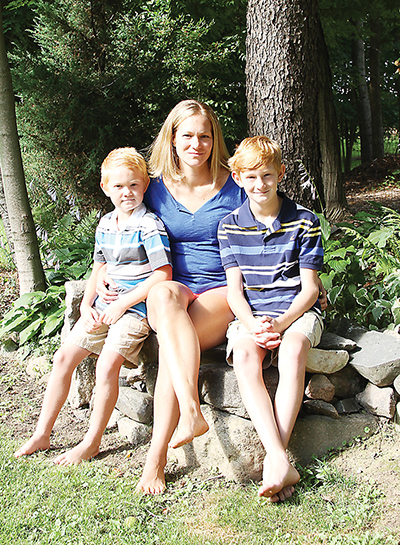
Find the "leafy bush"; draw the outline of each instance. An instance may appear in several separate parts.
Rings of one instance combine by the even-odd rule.
[[[320,215],[325,255],[323,272],[320,277],[328,294],[329,305],[326,313],[329,318],[340,315],[356,321],[362,325],[371,329],[394,328],[400,324],[400,214],[377,203],[371,203],[371,210],[357,213],[352,224],[343,222],[337,226],[339,230],[333,234],[326,219]]]
[[[21,345],[31,340],[35,337],[45,337],[55,334],[62,326],[65,308],[64,299],[65,291],[64,287],[52,286],[45,292],[37,292],[27,293],[18,298],[13,304],[11,309],[5,314],[1,323],[0,332],[0,339],[6,334],[12,332],[19,333],[19,340]]]
[[[98,222],[98,211],[92,211],[82,220],[74,205],[73,201],[69,203],[69,211],[60,195],[54,189],[49,203],[44,194],[37,200],[42,201],[43,205],[33,210],[39,236],[41,255],[49,288],[44,292],[40,291],[23,295],[15,301],[0,323],[0,338],[12,333],[18,334],[21,346],[30,341],[42,341],[54,336],[62,329],[65,307],[64,301],[65,289],[64,285],[67,280],[77,280],[85,278],[90,274],[93,255],[95,228]],[[66,210],[65,214],[59,215]]]

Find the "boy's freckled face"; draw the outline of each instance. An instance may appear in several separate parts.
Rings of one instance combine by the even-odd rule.
[[[282,180],[285,168],[283,164],[278,172],[272,163],[268,163],[265,167],[258,169],[241,171],[239,174],[233,172],[233,176],[237,184],[244,189],[250,201],[256,202],[257,204],[261,205],[270,201],[276,198],[278,182]]]
[[[126,167],[118,167],[110,171],[107,187],[102,182],[101,186],[106,195],[110,198],[117,210],[124,214],[130,215],[133,210],[142,203],[144,193],[147,188],[147,181],[145,182],[140,171],[136,169],[132,170]]]

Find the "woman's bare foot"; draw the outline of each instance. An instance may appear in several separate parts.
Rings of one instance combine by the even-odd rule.
[[[136,493],[141,493],[155,495],[163,493],[166,487],[164,469],[166,464],[166,460],[160,463],[151,458],[151,453],[149,452],[143,472],[142,476],[136,488]]]
[[[267,455],[264,460],[263,469],[263,482],[258,491],[258,495],[268,497],[271,502],[285,501],[285,500],[293,495],[294,491],[294,485],[300,480],[300,476],[296,469],[291,465],[289,460],[286,456],[279,460],[270,460]]]
[[[72,449],[60,455],[54,459],[53,463],[63,466],[77,465],[83,461],[88,460],[92,458],[97,455],[99,451],[99,446],[83,441]]]
[[[14,456],[17,458],[26,455],[32,454],[37,451],[48,450],[50,447],[50,441],[49,437],[40,436],[36,436],[35,433],[29,440],[14,453]]]
[[[199,411],[187,417],[181,416],[174,436],[169,443],[169,447],[173,448],[177,448],[192,441],[194,438],[202,435],[208,431],[209,427],[201,412]]]

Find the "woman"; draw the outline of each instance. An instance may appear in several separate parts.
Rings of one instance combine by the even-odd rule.
[[[227,164],[228,154],[218,120],[210,107],[194,100],[185,100],[176,105],[168,116],[152,146],[149,167],[153,178],[145,195],[145,203],[163,220],[170,239],[173,267],[173,281],[161,283],[150,291],[147,301],[149,323],[157,333],[159,345],[159,368],[155,390],[153,435],[144,470],[136,490],[156,495],[165,489],[164,469],[167,461],[168,446],[175,448],[187,443],[208,431],[208,426],[201,412],[198,394],[198,377],[201,352],[224,342],[227,327],[233,316],[226,299],[226,279],[221,263],[217,238],[217,228],[220,220],[243,203],[245,195],[232,179]],[[271,339],[271,349],[277,344]]]

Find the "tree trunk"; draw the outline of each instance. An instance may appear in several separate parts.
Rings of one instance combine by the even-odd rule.
[[[373,158],[382,158],[384,155],[384,137],[382,111],[381,93],[380,56],[380,50],[381,44],[380,35],[381,31],[379,18],[371,18],[370,27],[371,27],[370,48],[370,96],[372,127],[372,136]]]
[[[0,163],[4,190],[14,246],[15,257],[19,278],[20,294],[32,291],[45,289],[45,280],[41,262],[35,228],[32,217],[24,176],[16,123],[14,98],[13,94],[11,76],[5,49],[1,10],[0,3]]]
[[[352,57],[355,74],[355,81],[357,90],[358,98],[357,104],[360,130],[361,152],[361,163],[369,163],[373,160],[372,141],[372,129],[371,110],[366,77],[364,42],[360,38],[356,37],[352,41]],[[360,30],[361,24],[358,20],[355,24],[357,34]]]
[[[299,167],[301,162],[313,179],[320,196],[323,200],[323,189],[321,173],[321,157],[318,139],[319,128],[318,113],[318,17],[316,0],[294,0],[290,2],[283,0],[249,0],[247,16],[246,63],[246,85],[249,131],[251,135],[265,134],[278,141],[282,149],[284,162],[287,168],[281,187],[291,198],[310,207],[314,205],[309,191],[302,191]]]
[[[1,167],[0,170],[0,215],[2,220],[9,249],[11,256],[15,264],[14,255],[14,249],[13,245],[11,227],[8,215],[3,186],[1,172]]]
[[[322,176],[327,219],[336,220],[342,218],[347,204],[343,184],[343,178],[341,165],[340,144],[337,120],[332,88],[332,77],[329,62],[328,52],[326,47],[322,27],[319,23],[318,46],[318,95],[319,143],[322,161]]]

